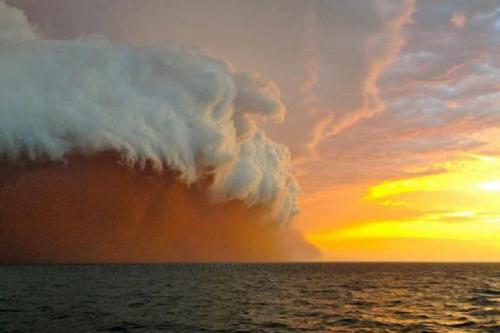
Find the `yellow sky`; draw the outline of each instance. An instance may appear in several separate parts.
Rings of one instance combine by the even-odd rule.
[[[407,260],[424,261],[500,261],[500,159],[492,156],[462,154],[460,160],[432,166],[444,172],[404,179],[382,181],[374,184],[340,186],[309,197],[302,202],[305,213],[302,218],[308,239],[323,251],[325,260],[388,260],[403,261]],[[304,221],[312,219],[316,221],[312,226]]]

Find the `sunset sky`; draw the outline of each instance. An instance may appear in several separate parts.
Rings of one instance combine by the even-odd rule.
[[[269,137],[290,147],[295,174],[302,190],[299,201],[301,211],[294,223],[323,254],[322,260],[401,261],[500,261],[500,1],[490,0],[345,1],[267,0],[166,1],[100,0],[8,0],[5,2],[21,9],[44,38],[65,39],[101,35],[112,41],[139,46],[173,43],[195,47],[207,54],[225,60],[238,70],[257,73],[277,84],[288,111],[282,124],[262,123]]]

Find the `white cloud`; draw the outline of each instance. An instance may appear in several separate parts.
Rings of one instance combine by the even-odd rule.
[[[277,85],[258,76],[234,72],[226,63],[191,50],[178,47],[133,47],[111,42],[103,38],[89,38],[61,41],[35,38],[30,26],[18,10],[0,3],[0,73],[0,153],[13,160],[19,157],[61,159],[72,152],[88,154],[109,150],[118,151],[129,165],[150,165],[158,171],[167,168],[179,172],[183,182],[192,183],[212,174],[215,180],[211,189],[217,199],[241,199],[249,205],[272,202],[276,219],[286,221],[297,212],[296,201],[298,186],[291,172],[289,152],[287,148],[268,139],[252,118],[257,115],[265,118],[282,119],[285,111]]]

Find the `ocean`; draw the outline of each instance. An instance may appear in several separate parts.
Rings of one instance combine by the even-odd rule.
[[[277,332],[500,332],[500,264],[328,263],[312,264],[191,264],[105,265],[12,265],[0,266],[0,332]]]

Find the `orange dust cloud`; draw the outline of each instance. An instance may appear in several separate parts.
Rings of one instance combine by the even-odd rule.
[[[173,173],[158,174],[147,167],[143,169],[125,167],[113,153],[101,153],[92,157],[73,155],[64,162],[1,162],[0,167],[0,263],[84,263],[109,262],[157,262],[258,261],[308,260],[318,256],[317,250],[303,239],[302,234],[290,227],[280,227],[271,221],[266,207],[247,207],[239,200],[216,205],[211,202],[206,184],[185,185],[177,181]]]

